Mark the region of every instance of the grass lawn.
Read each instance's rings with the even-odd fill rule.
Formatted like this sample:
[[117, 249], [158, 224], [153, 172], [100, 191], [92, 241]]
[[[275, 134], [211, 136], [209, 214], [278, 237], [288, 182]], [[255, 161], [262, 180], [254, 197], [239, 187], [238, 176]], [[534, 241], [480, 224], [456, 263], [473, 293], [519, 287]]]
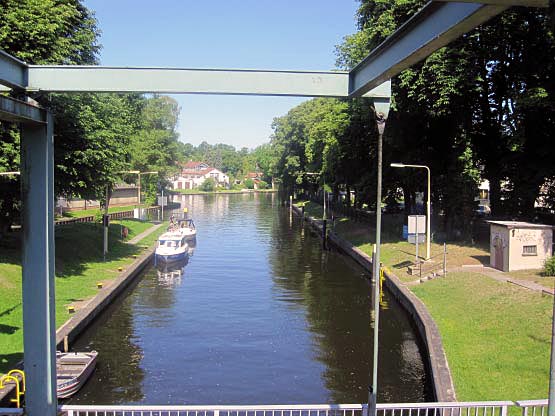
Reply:
[[508, 272], [508, 276], [515, 279], [531, 281], [537, 283], [546, 287], [551, 288], [555, 287], [555, 276], [542, 276], [543, 269], [530, 269], [528, 270], [523, 270]]
[[[398, 215], [382, 215], [382, 231], [381, 262], [398, 276], [404, 283], [417, 280], [418, 276], [408, 275], [408, 266], [415, 264], [415, 246], [402, 239], [399, 225], [403, 219]], [[346, 217], [336, 218], [333, 231], [345, 239], [350, 241], [361, 250], [371, 255], [375, 241], [375, 223], [359, 222]], [[459, 243], [452, 244], [447, 243], [447, 267], [456, 267], [464, 265], [477, 265], [489, 263], [489, 247], [476, 247]], [[321, 205], [310, 202], [303, 202], [305, 206], [305, 214], [318, 218], [322, 218], [323, 209]], [[443, 262], [443, 244], [431, 243], [431, 256], [438, 264]], [[426, 244], [419, 244], [419, 257], [423, 259], [426, 251]]]
[[[446, 278], [435, 279], [409, 288], [424, 302], [438, 325], [454, 380], [457, 397], [461, 401], [538, 399], [547, 397], [548, 389], [551, 324], [553, 299], [508, 283], [500, 283], [487, 276], [476, 273], [450, 272]], [[399, 222], [394, 216], [383, 215], [381, 261], [404, 282], [414, 281], [417, 277], [408, 275], [407, 265], [415, 261], [415, 246], [400, 239]], [[358, 222], [348, 218], [336, 219], [334, 231], [370, 255], [375, 238], [375, 225], [367, 222]], [[448, 243], [447, 267], [489, 264], [489, 247], [478, 247], [457, 243]], [[537, 269], [507, 273], [506, 277], [535, 281], [547, 286], [546, 282], [553, 284], [555, 278], [541, 277]], [[305, 206], [305, 213], [318, 218], [322, 218], [322, 206], [309, 201]], [[432, 257], [442, 252], [443, 245], [432, 243]], [[420, 255], [425, 255], [425, 243], [420, 246]]]
[[[125, 267], [134, 261], [134, 255], [140, 254], [146, 245], [150, 246], [167, 227], [163, 226], [142, 240], [139, 245], [130, 245], [121, 240], [121, 224], [129, 229], [127, 240], [152, 227], [152, 223], [131, 219], [111, 222], [109, 238], [109, 252], [106, 263], [102, 258], [102, 228], [99, 224], [87, 223], [72, 224], [56, 228], [56, 326], [60, 326], [68, 319], [67, 306], [81, 301], [96, 295], [96, 282], [112, 280], [119, 275], [118, 267]], [[0, 240], [0, 373], [6, 372], [18, 361], [22, 359], [22, 318], [20, 250], [19, 249], [19, 234], [13, 234], [8, 237]]]
[[[76, 218], [80, 218], [89, 216], [93, 216], [101, 213], [100, 208], [95, 208], [83, 210], [65, 211], [62, 217]], [[119, 206], [109, 207], [108, 212], [111, 213], [129, 211], [133, 210], [135, 208], [140, 207], [137, 205], [131, 205], [127, 206]]]
[[490, 400], [517, 400], [546, 398], [548, 391], [552, 298], [506, 283], [501, 283], [475, 273], [452, 273], [445, 278], [437, 279], [411, 288], [416, 295], [423, 300], [439, 327], [454, 381], [458, 400], [467, 401]]

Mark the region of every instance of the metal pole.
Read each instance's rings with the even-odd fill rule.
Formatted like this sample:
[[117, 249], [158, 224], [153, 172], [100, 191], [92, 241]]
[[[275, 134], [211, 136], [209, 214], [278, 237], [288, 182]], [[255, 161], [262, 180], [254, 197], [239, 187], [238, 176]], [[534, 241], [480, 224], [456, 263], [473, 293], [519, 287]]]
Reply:
[[553, 296], [553, 305], [552, 328], [551, 346], [550, 367], [549, 389], [548, 398], [548, 416], [555, 416], [555, 296]]
[[378, 128], [378, 138], [377, 183], [376, 212], [376, 252], [373, 267], [373, 272], [376, 282], [376, 286], [374, 302], [374, 314], [373, 343], [373, 358], [372, 381], [372, 385], [369, 392], [369, 416], [375, 416], [377, 413], [377, 394], [378, 384], [377, 380], [378, 358], [378, 343], [379, 321], [379, 300], [380, 296], [379, 283], [381, 233], [381, 216], [382, 182], [382, 152], [383, 134], [385, 127], [385, 115], [377, 112], [376, 116]]
[[163, 189], [162, 187], [161, 194], [161, 211], [162, 223], [164, 220], [164, 194]]
[[323, 220], [325, 221], [327, 219], [326, 214], [326, 196], [325, 183], [325, 179], [323, 179], [323, 193], [324, 197], [323, 206]]
[[138, 197], [139, 213], [140, 213], [141, 195], [141, 174], [139, 171], [138, 176]]
[[30, 416], [55, 416], [57, 412], [55, 350], [55, 334], [54, 247], [54, 231], [53, 140], [53, 122], [49, 113], [46, 124], [23, 124], [21, 131], [22, 224], [24, 231], [23, 236], [22, 269], [24, 361], [27, 379], [26, 414]]
[[426, 233], [427, 237], [426, 260], [429, 260], [431, 256], [431, 202], [430, 198], [431, 190], [431, 175], [430, 170], [426, 165], [427, 173], [427, 183], [428, 187], [427, 198], [427, 228]]
[[446, 243], [444, 243], [444, 247], [443, 262], [443, 275], [445, 278], [446, 274], [446, 258], [447, 252]]
[[416, 216], [415, 217], [416, 227], [415, 240], [416, 238], [415, 245], [415, 262], [418, 266], [419, 262], [419, 239], [418, 220], [418, 216], [419, 218], [418, 212]]
[[106, 255], [108, 252], [108, 225], [109, 227], [108, 220], [108, 212], [109, 196], [108, 185], [106, 188], [106, 193], [105, 198], [106, 196], [105, 205], [105, 210], [103, 218], [104, 233], [103, 234], [103, 256], [104, 262], [106, 259]]

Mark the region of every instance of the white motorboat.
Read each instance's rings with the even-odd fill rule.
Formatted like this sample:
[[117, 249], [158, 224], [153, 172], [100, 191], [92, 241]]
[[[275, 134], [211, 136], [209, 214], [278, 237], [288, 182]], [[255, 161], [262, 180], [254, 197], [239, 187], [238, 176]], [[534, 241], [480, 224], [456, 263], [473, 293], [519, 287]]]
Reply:
[[196, 234], [197, 232], [196, 227], [192, 219], [183, 219], [178, 221], [176, 228], [189, 240], [196, 238]]
[[171, 229], [159, 237], [157, 246], [155, 250], [156, 261], [167, 262], [179, 261], [188, 258], [189, 248], [187, 241], [188, 237], [178, 229]]

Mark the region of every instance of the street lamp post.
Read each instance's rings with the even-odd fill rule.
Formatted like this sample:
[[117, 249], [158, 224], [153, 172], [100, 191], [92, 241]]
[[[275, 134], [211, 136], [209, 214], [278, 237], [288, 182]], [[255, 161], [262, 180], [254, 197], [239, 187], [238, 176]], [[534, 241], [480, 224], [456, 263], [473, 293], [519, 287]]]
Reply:
[[429, 167], [424, 165], [418, 165], [398, 163], [391, 163], [390, 166], [392, 167], [403, 168], [407, 167], [414, 168], [423, 168], [427, 170], [427, 212], [426, 235], [426, 260], [430, 260], [431, 240], [431, 204], [430, 200], [431, 188], [431, 173]]

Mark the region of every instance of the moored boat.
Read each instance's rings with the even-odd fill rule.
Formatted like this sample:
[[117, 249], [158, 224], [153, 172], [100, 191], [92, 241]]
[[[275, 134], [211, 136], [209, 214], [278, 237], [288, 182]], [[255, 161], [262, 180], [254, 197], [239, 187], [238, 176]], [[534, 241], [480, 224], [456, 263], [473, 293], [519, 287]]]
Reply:
[[183, 235], [189, 240], [196, 238], [196, 234], [197, 232], [196, 227], [192, 219], [183, 219], [178, 221], [177, 228], [181, 233]]
[[180, 261], [188, 257], [188, 251], [187, 236], [183, 235], [179, 230], [172, 230], [161, 235], [158, 239], [158, 243], [155, 251], [156, 261], [167, 262]]
[[98, 354], [95, 350], [90, 352], [70, 352], [64, 353], [60, 352], [56, 352], [57, 391], [57, 398], [68, 398], [79, 390], [85, 383], [92, 373], [95, 367]]

